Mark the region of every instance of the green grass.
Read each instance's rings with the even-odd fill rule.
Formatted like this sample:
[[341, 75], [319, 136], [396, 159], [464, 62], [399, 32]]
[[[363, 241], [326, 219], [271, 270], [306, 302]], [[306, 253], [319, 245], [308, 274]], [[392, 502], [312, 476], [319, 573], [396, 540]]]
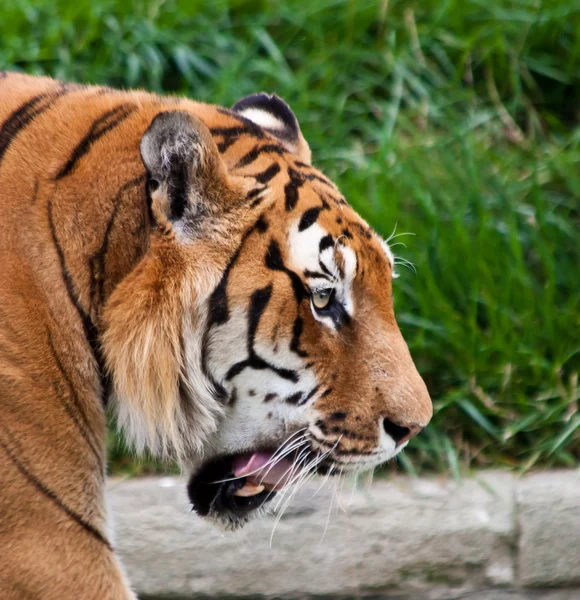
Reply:
[[[228, 105], [245, 94], [260, 90], [275, 91], [290, 102], [311, 145], [316, 163], [337, 181], [352, 204], [382, 233], [408, 233], [394, 250], [417, 266], [417, 275], [403, 269], [396, 283], [396, 307], [400, 325], [432, 394], [437, 412], [433, 423], [404, 456], [400, 464], [412, 473], [425, 469], [458, 473], [471, 466], [573, 466], [580, 457], [580, 418], [578, 413], [580, 357], [580, 10], [577, 0], [443, 0], [391, 1], [350, 0], [192, 2], [176, 0], [139, 2], [34, 0], [17, 2], [0, 10], [0, 67], [54, 75], [63, 79], [183, 93], [195, 98]], [[156, 468], [150, 461], [137, 468], [112, 435], [113, 468], [136, 470]]]

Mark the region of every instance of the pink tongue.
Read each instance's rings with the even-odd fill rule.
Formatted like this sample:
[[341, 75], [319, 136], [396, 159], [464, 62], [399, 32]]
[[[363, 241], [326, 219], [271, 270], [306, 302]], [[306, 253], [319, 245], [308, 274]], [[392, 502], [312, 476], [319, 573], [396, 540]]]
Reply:
[[235, 458], [233, 462], [234, 475], [237, 477], [247, 475], [250, 482], [257, 484], [262, 484], [271, 489], [279, 490], [287, 483], [292, 474], [292, 468], [293, 462], [285, 458], [280, 460], [274, 459], [275, 464], [272, 467], [269, 463], [273, 457], [273, 453], [263, 452], [257, 452], [257, 453], [242, 455]]

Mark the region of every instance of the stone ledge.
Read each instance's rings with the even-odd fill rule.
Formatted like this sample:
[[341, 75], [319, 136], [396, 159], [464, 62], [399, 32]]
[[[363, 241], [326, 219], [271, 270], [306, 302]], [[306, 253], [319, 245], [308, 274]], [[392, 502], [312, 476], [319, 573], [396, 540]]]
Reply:
[[580, 585], [580, 473], [571, 471], [564, 474], [560, 472], [550, 472], [531, 475], [522, 479], [518, 484], [516, 501], [518, 509], [519, 537], [518, 544], [519, 576], [520, 583], [525, 586]]
[[[277, 525], [270, 548], [273, 519], [257, 520], [238, 533], [224, 533], [189, 512], [183, 480], [168, 478], [109, 482], [109, 500], [116, 525], [117, 545], [131, 581], [140, 596], [162, 598], [306, 598], [310, 596], [378, 598], [394, 597], [461, 598], [464, 593], [503, 587], [505, 599], [519, 583], [538, 586], [578, 584], [578, 550], [580, 546], [578, 515], [580, 480], [576, 471], [532, 475], [519, 480], [508, 473], [485, 472], [457, 484], [445, 478], [395, 479], [377, 482], [370, 489], [312, 496], [312, 489], [295, 500]], [[561, 510], [546, 510], [551, 499]], [[335, 507], [329, 511], [331, 499], [335, 497]], [[337, 497], [344, 508], [336, 509]], [[551, 539], [550, 529], [559, 539]]]

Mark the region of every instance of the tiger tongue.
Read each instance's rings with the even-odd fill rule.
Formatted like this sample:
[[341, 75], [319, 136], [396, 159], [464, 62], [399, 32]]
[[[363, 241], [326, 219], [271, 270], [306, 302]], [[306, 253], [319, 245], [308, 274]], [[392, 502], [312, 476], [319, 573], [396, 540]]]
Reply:
[[241, 455], [234, 458], [233, 463], [234, 477], [240, 477], [247, 475], [249, 481], [253, 483], [264, 485], [267, 489], [279, 490], [286, 484], [291, 477], [293, 462], [285, 458], [279, 460], [275, 459], [273, 467], [270, 463], [274, 455], [274, 452], [255, 452], [257, 453]]

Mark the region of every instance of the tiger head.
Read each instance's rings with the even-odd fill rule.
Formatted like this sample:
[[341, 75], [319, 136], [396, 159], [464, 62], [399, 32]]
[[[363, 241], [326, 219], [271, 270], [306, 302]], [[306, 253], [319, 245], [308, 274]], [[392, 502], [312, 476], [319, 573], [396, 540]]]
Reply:
[[107, 304], [103, 344], [115, 385], [118, 420], [137, 447], [175, 456], [192, 471], [188, 492], [195, 511], [235, 527], [245, 522], [251, 513], [283, 489], [316, 473], [325, 475], [371, 469], [397, 455], [430, 420], [433, 406], [396, 323], [393, 307], [394, 257], [389, 247], [347, 203], [335, 185], [311, 165], [310, 152], [291, 109], [278, 97], [259, 94], [241, 100], [231, 111], [187, 102], [156, 116], [141, 139], [141, 154], [148, 176], [151, 213], [155, 228], [147, 254], [118, 287]]

